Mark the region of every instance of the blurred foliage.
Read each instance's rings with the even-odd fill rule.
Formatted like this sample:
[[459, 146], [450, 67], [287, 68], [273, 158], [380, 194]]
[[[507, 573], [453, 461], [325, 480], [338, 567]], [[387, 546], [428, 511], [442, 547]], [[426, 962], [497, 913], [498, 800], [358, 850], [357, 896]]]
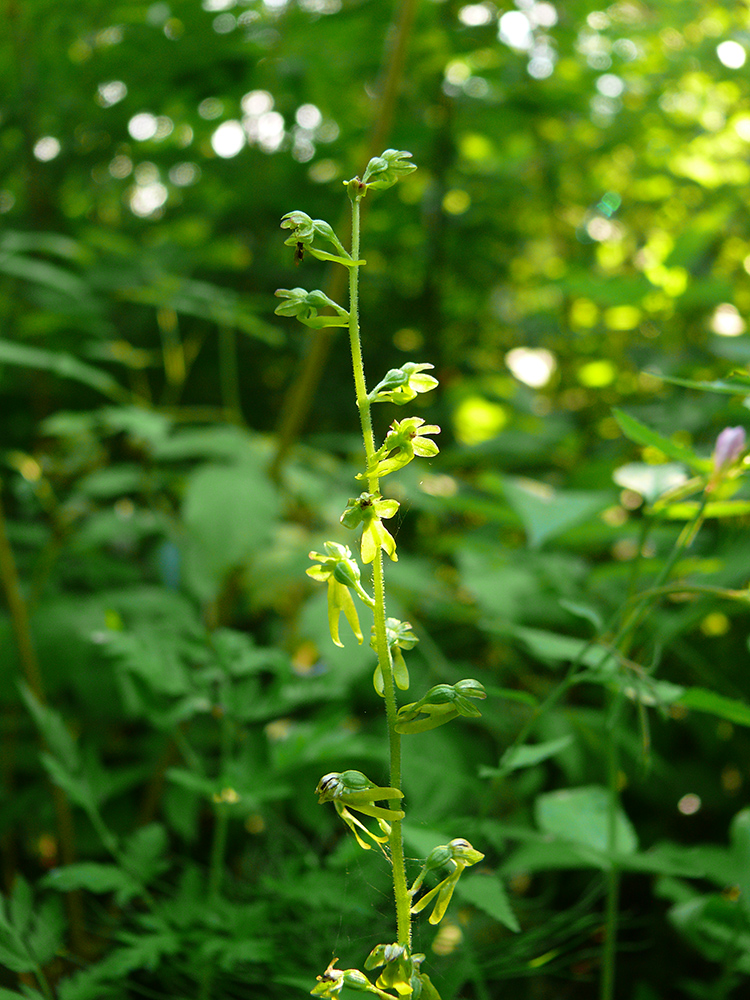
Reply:
[[[278, 222], [292, 206], [336, 222], [342, 183], [385, 146], [411, 150], [418, 168], [390, 198], [367, 205], [362, 313], [369, 384], [413, 356], [435, 365], [442, 391], [421, 409], [444, 433], [429, 475], [399, 472], [403, 515], [388, 611], [412, 622], [421, 641], [409, 664], [424, 686], [477, 676], [489, 691], [481, 720], [408, 738], [404, 790], [421, 824], [406, 833], [412, 856], [453, 837], [452, 820], [486, 855], [485, 870], [467, 878], [437, 936], [417, 942], [444, 1000], [597, 996], [602, 936], [602, 803], [607, 739], [619, 749], [621, 894], [618, 998], [740, 997], [750, 971], [747, 853], [748, 722], [747, 489], [740, 486], [732, 516], [710, 516], [669, 575], [670, 589], [639, 626], [617, 682], [589, 645], [629, 598], [659, 576], [682, 526], [646, 507], [707, 458], [722, 427], [746, 424], [747, 363], [750, 302], [748, 6], [701, 0], [464, 3], [453, 0], [167, 0], [3, 0], [0, 57], [0, 419], [2, 454], [0, 707], [2, 724], [0, 995], [85, 1000], [150, 996], [283, 997], [309, 990], [335, 948], [347, 968], [377, 925], [388, 940], [387, 878], [346, 839], [312, 794], [321, 774], [347, 765], [376, 773], [386, 759], [368, 648], [331, 646], [323, 597], [304, 575], [308, 552], [330, 537], [350, 542], [337, 520], [352, 492], [357, 425], [347, 352], [334, 331], [319, 381], [310, 365], [316, 337], [274, 317], [273, 290], [301, 282]], [[298, 439], [269, 475], [279, 448], [277, 427], [292, 416]], [[304, 258], [305, 284], [330, 288], [326, 264]], [[580, 658], [590, 675], [566, 686], [566, 665]], [[719, 382], [719, 393], [680, 383]]]

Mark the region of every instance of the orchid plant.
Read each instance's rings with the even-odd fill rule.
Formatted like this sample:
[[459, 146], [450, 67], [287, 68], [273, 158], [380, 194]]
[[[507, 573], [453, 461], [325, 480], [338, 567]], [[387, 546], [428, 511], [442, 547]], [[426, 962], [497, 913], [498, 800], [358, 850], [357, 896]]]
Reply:
[[[433, 904], [428, 922], [436, 925], [443, 917], [462, 872], [485, 857], [462, 837], [433, 848], [410, 887], [407, 877], [402, 830], [404, 817], [401, 760], [401, 736], [430, 730], [460, 716], [477, 718], [480, 714], [473, 701], [487, 697], [483, 686], [475, 679], [434, 686], [416, 701], [399, 707], [395, 690], [408, 691], [411, 682], [404, 655], [419, 641], [410, 624], [387, 615], [384, 555], [394, 562], [398, 559], [396, 541], [384, 523], [398, 512], [398, 501], [382, 496], [380, 481], [417, 459], [437, 456], [439, 449], [433, 438], [441, 429], [415, 416], [393, 421], [379, 448], [375, 443], [371, 413], [373, 404], [405, 405], [438, 385], [429, 363], [408, 362], [390, 372], [367, 392], [360, 337], [358, 288], [359, 270], [366, 262], [360, 258], [360, 203], [369, 190], [386, 190], [416, 169], [408, 152], [390, 149], [370, 160], [363, 175], [345, 182], [352, 218], [351, 250], [346, 249], [329, 224], [294, 210], [283, 217], [281, 227], [290, 233], [285, 243], [293, 247], [297, 264], [307, 255], [347, 267], [349, 274], [349, 308], [341, 306], [319, 290], [279, 289], [277, 315], [293, 317], [312, 329], [348, 327], [356, 399], [364, 444], [363, 469], [356, 477], [367, 488], [349, 500], [339, 520], [345, 529], [360, 531], [359, 552], [362, 564], [371, 567], [370, 590], [362, 581], [362, 569], [348, 545], [327, 540], [324, 553], [312, 552], [308, 576], [328, 586], [328, 621], [332, 641], [341, 647], [340, 620], [342, 612], [358, 643], [364, 642], [357, 602], [372, 616], [371, 645], [377, 657], [373, 680], [376, 692], [384, 701], [390, 756], [389, 783], [382, 786], [355, 769], [323, 775], [316, 789], [321, 804], [330, 802], [364, 851], [376, 847], [389, 859], [396, 913], [396, 941], [377, 944], [363, 964], [366, 971], [381, 969], [375, 982], [359, 969], [338, 970], [335, 958], [310, 992], [319, 997], [338, 997], [346, 987], [388, 999], [439, 1000], [437, 989], [420, 966], [426, 956], [412, 952], [412, 919]], [[431, 889], [422, 893], [424, 879], [442, 868], [449, 873]]]

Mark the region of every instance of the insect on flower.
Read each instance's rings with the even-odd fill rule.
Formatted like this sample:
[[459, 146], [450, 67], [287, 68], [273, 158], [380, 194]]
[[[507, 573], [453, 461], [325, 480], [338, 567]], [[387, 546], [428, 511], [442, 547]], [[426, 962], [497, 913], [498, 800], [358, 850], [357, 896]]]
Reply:
[[299, 266], [302, 262], [304, 258], [304, 249], [305, 251], [304, 243], [299, 240], [296, 244], [294, 255], [295, 266]]

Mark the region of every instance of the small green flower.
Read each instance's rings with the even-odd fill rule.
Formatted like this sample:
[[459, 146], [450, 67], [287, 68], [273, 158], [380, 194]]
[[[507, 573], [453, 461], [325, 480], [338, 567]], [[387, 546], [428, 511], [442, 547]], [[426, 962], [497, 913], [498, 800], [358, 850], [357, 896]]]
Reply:
[[[276, 307], [275, 314], [287, 317], [294, 317], [307, 326], [314, 329], [320, 329], [326, 327], [346, 327], [349, 322], [349, 313], [326, 295], [321, 290], [308, 291], [302, 288], [277, 289], [275, 295], [284, 301]], [[331, 308], [335, 311], [336, 315], [319, 315], [319, 311], [326, 307]]]
[[338, 959], [334, 957], [322, 976], [316, 977], [319, 983], [310, 991], [311, 995], [326, 998], [335, 998], [340, 996], [345, 987], [358, 992], [368, 992], [376, 995], [384, 1000], [394, 1000], [392, 995], [384, 992], [370, 982], [364, 974], [357, 969], [340, 970], [335, 968]]
[[[391, 653], [393, 674], [396, 686], [401, 690], [408, 690], [409, 684], [409, 676], [407, 668], [401, 649], [412, 649], [419, 640], [413, 633], [411, 624], [407, 622], [402, 622], [397, 619], [388, 617], [386, 621], [386, 633], [389, 649]], [[374, 671], [373, 682], [376, 691], [382, 698], [384, 695], [384, 682], [381, 667], [377, 664]], [[373, 624], [370, 644], [373, 649], [377, 648], [375, 632], [375, 628]]]
[[368, 399], [372, 402], [391, 402], [398, 405], [402, 405], [414, 399], [417, 394], [431, 391], [440, 383], [433, 377], [422, 373], [427, 369], [434, 369], [433, 365], [425, 363], [419, 364], [412, 362], [407, 362], [401, 368], [388, 371], [385, 377], [368, 395]]
[[358, 498], [350, 498], [340, 519], [343, 526], [353, 529], [362, 524], [361, 554], [363, 562], [367, 564], [373, 561], [378, 548], [382, 548], [393, 561], [397, 561], [395, 540], [383, 525], [381, 518], [392, 518], [399, 508], [398, 502], [392, 499], [384, 499], [378, 495], [362, 492]]
[[339, 647], [343, 646], [339, 636], [339, 628], [340, 614], [343, 612], [360, 644], [364, 641], [357, 613], [350, 591], [353, 589], [367, 606], [372, 606], [373, 600], [360, 584], [360, 569], [347, 546], [332, 542], [325, 542], [326, 554], [310, 552], [309, 558], [321, 564], [310, 566], [306, 571], [309, 576], [317, 581], [328, 583], [328, 617], [330, 634], [334, 643]]
[[368, 188], [383, 190], [392, 186], [405, 176], [416, 170], [416, 165], [410, 162], [412, 154], [408, 152], [391, 149], [386, 149], [381, 156], [372, 158], [369, 162], [362, 179]]
[[[368, 850], [372, 847], [363, 840], [360, 831], [380, 846], [388, 841], [391, 829], [389, 822], [404, 819], [405, 813], [401, 810], [388, 808], [374, 805], [378, 801], [390, 801], [403, 798], [403, 791], [389, 787], [377, 786], [361, 772], [354, 770], [349, 770], [341, 773], [335, 772], [329, 773], [321, 778], [316, 788], [319, 803], [331, 801], [340, 817], [350, 828], [361, 847]], [[350, 809], [376, 819], [382, 834], [375, 834], [350, 812]]]
[[402, 707], [397, 714], [396, 731], [403, 734], [423, 732], [440, 726], [459, 716], [474, 718], [480, 717], [481, 713], [468, 699], [486, 699], [486, 691], [481, 683], [473, 679], [465, 679], [453, 685], [440, 684], [433, 687], [418, 701]]
[[[440, 427], [436, 425], [426, 425], [424, 419], [417, 417], [410, 417], [400, 421], [394, 421], [387, 434], [384, 443], [374, 456], [374, 463], [366, 475], [384, 476], [404, 467], [416, 456], [425, 457], [433, 457], [439, 453], [438, 445], [425, 435], [440, 433]], [[361, 473], [357, 478], [366, 478]]]
[[407, 947], [394, 943], [386, 945], [380, 944], [373, 949], [365, 962], [365, 969], [370, 970], [383, 966], [383, 970], [375, 984], [382, 989], [395, 989], [399, 996], [411, 996], [418, 995], [419, 983], [415, 981], [418, 976], [419, 967], [425, 958], [424, 954], [410, 954]]
[[[291, 234], [285, 241], [285, 245], [294, 246], [301, 256], [306, 250], [313, 256], [322, 260], [339, 262], [347, 266], [364, 263], [364, 261], [354, 262], [349, 254], [338, 239], [331, 226], [323, 220], [314, 220], [304, 212], [294, 211], [285, 215], [281, 221], [281, 228], [291, 230]], [[321, 250], [312, 244], [317, 236], [334, 246], [336, 254]]]
[[484, 858], [484, 854], [474, 849], [468, 841], [462, 838], [456, 838], [446, 845], [441, 845], [433, 850], [427, 858], [419, 875], [410, 890], [410, 896], [414, 896], [421, 886], [427, 872], [432, 871], [444, 866], [454, 866], [452, 873], [410, 907], [413, 915], [419, 913], [435, 899], [435, 904], [429, 919], [430, 924], [438, 924], [446, 911], [457, 883], [464, 869], [475, 864]]

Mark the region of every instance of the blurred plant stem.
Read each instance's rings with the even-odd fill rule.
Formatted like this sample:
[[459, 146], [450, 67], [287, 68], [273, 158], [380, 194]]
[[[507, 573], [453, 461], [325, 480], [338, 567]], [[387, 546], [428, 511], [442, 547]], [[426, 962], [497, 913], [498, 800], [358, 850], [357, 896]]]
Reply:
[[[335, 328], [323, 328], [312, 339], [298, 376], [288, 390], [280, 410], [282, 417], [277, 433], [277, 450], [270, 468], [271, 475], [277, 479], [287, 454], [307, 420], [332, 342], [337, 332]], [[407, 51], [411, 37], [418, 0], [402, 0], [394, 20], [393, 40], [384, 62], [385, 67], [378, 105], [365, 157], [365, 163], [380, 153], [391, 130], [398, 95], [403, 77]], [[340, 300], [344, 287], [344, 273], [341, 268], [334, 268], [330, 272], [325, 294], [335, 301]], [[341, 225], [336, 231], [344, 231]]]
[[[17, 567], [8, 535], [1, 488], [0, 486], [0, 577], [11, 620], [11, 624], [22, 671], [29, 688], [40, 703], [46, 704], [46, 696], [32, 635], [27, 604], [22, 592]], [[71, 864], [75, 859], [75, 828], [70, 804], [64, 792], [56, 785], [51, 785], [51, 791], [55, 812], [61, 861], [65, 864]], [[79, 891], [73, 891], [66, 895], [66, 902], [70, 924], [71, 947], [79, 953], [85, 949], [85, 934], [82, 899]]]
[[[617, 932], [619, 907], [620, 868], [616, 862], [618, 818], [620, 811], [620, 780], [618, 734], [619, 729], [617, 722], [623, 701], [623, 691], [610, 692], [605, 728], [605, 745], [608, 790], [607, 847], [610, 863], [606, 881], [605, 932], [600, 993], [600, 1000], [613, 1000], [615, 987]], [[665, 584], [678, 558], [692, 543], [702, 523], [707, 499], [705, 492], [693, 518], [682, 530], [652, 584], [639, 597], [634, 592], [618, 613], [623, 616], [618, 630], [611, 642], [611, 647], [619, 651], [623, 658], [627, 657], [636, 630], [643, 619], [644, 613], [653, 609], [658, 603]], [[638, 572], [636, 568], [632, 583], [633, 591], [637, 585]], [[646, 534], [645, 530], [640, 541], [645, 542]], [[639, 558], [643, 550], [642, 544], [639, 548]], [[629, 607], [634, 602], [636, 607]]]

